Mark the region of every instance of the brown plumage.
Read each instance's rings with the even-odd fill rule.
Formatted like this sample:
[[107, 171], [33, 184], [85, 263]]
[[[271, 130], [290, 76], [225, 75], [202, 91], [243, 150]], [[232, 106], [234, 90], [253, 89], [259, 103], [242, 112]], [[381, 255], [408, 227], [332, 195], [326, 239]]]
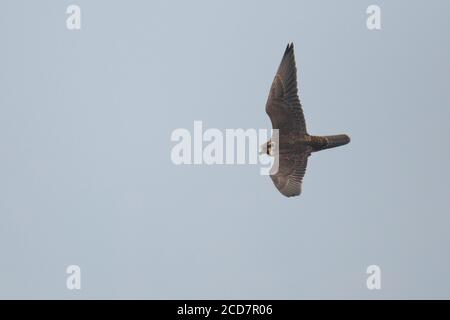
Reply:
[[[279, 67], [272, 84], [266, 106], [266, 111], [271, 120], [273, 129], [278, 129], [278, 133], [274, 132], [274, 137], [263, 145], [263, 152], [275, 157], [275, 164], [271, 172], [271, 178], [279, 191], [284, 195], [288, 197], [300, 195], [302, 182], [306, 169], [308, 157], [314, 152], [347, 144], [351, 141], [347, 135], [319, 136], [312, 136], [307, 133], [305, 119], [298, 95], [297, 82], [297, 72], [294, 55], [294, 47], [292, 43], [287, 46]], [[278, 145], [274, 144], [278, 139]]]

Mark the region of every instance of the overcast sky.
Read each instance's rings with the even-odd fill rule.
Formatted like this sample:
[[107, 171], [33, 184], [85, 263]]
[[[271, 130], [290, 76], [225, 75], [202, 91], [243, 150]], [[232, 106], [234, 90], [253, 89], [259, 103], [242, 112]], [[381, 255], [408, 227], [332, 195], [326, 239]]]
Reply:
[[[450, 298], [450, 160], [449, 1], [85, 1], [7, 1], [0, 5], [0, 184], [0, 298], [274, 298]], [[202, 120], [205, 128], [270, 128], [270, 121], [264, 110], [269, 88], [286, 45], [294, 41], [302, 103], [309, 133], [319, 135], [346, 133], [353, 139], [349, 145], [311, 155], [300, 197], [287, 199], [278, 193], [269, 177], [259, 175], [259, 165], [174, 165], [171, 160], [171, 134], [175, 128], [193, 129], [193, 121]], [[366, 26], [366, 8], [375, 2], [381, 9], [381, 30], [369, 31]], [[366, 267], [378, 264], [382, 273], [382, 290], [366, 289]], [[66, 7], [76, 3], [81, 9], [81, 30], [66, 29]], [[81, 269], [81, 290], [66, 289], [66, 267], [77, 264]]]

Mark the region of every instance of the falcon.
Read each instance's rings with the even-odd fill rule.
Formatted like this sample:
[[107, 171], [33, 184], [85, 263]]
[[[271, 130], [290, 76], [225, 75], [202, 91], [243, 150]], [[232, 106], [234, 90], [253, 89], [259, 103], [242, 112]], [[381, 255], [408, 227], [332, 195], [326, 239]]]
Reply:
[[272, 84], [266, 106], [266, 112], [270, 118], [274, 132], [271, 139], [261, 146], [260, 154], [266, 153], [274, 158], [274, 164], [270, 172], [270, 176], [274, 184], [281, 194], [287, 197], [299, 196], [302, 189], [302, 181], [306, 170], [308, 158], [311, 153], [348, 144], [350, 140], [349, 136], [343, 134], [328, 136], [314, 136], [308, 134], [301, 103], [298, 96], [297, 79], [297, 72], [294, 54], [294, 44], [288, 44]]

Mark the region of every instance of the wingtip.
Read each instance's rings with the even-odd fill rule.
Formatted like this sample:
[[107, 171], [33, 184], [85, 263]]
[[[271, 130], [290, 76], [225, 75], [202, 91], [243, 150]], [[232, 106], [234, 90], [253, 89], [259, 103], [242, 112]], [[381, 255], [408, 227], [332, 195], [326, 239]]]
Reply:
[[294, 43], [293, 42], [289, 42], [287, 45], [285, 52], [285, 54], [287, 54], [292, 51], [293, 51], [294, 47]]

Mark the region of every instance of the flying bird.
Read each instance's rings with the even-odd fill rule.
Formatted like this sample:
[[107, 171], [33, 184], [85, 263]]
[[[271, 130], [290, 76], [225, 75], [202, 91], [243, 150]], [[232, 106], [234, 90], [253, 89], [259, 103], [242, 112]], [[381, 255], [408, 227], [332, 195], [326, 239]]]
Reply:
[[261, 146], [260, 153], [265, 153], [275, 158], [274, 165], [271, 170], [270, 175], [273, 182], [280, 193], [287, 197], [297, 196], [300, 195], [302, 188], [302, 181], [306, 170], [308, 157], [315, 152], [344, 145], [350, 142], [349, 136], [343, 134], [328, 136], [314, 136], [308, 134], [301, 103], [298, 96], [297, 79], [297, 71], [295, 61], [293, 43], [287, 45], [286, 49], [277, 72], [274, 78], [266, 105], [266, 112], [270, 118], [274, 131], [271, 139]]

